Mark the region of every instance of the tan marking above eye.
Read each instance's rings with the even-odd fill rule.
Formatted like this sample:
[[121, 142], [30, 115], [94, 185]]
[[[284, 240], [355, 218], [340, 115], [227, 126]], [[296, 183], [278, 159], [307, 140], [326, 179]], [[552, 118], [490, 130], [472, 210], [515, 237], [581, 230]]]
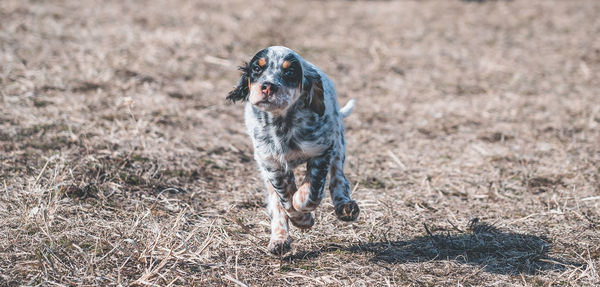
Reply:
[[286, 60], [282, 63], [282, 68], [286, 69], [286, 68], [290, 67], [291, 63], [290, 61]]
[[258, 61], [258, 65], [262, 67], [265, 65], [266, 65], [266, 59], [264, 58], [260, 58]]

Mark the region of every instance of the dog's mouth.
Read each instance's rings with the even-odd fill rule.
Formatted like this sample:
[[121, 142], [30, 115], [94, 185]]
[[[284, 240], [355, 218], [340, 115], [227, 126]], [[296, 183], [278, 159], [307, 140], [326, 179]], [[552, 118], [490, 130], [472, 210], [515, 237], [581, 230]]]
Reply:
[[255, 103], [252, 103], [256, 106], [261, 107], [268, 107], [273, 105], [273, 103], [272, 103], [267, 99], [263, 99], [265, 100], [261, 100]]
[[275, 94], [267, 95], [263, 93], [258, 94], [251, 94], [249, 100], [252, 105], [262, 110], [267, 111], [271, 111], [283, 108], [282, 107], [282, 104], [284, 101], [281, 94]]
[[281, 109], [281, 105], [273, 101], [277, 99], [267, 98], [266, 98], [251, 104], [253, 104], [256, 107], [264, 111], [273, 111]]
[[279, 86], [276, 91], [270, 91], [264, 92], [258, 88], [259, 84], [253, 84], [250, 88], [249, 102], [256, 108], [263, 111], [268, 112], [277, 113], [286, 110], [289, 105], [293, 103], [294, 99], [294, 94], [290, 94], [290, 92], [283, 87]]

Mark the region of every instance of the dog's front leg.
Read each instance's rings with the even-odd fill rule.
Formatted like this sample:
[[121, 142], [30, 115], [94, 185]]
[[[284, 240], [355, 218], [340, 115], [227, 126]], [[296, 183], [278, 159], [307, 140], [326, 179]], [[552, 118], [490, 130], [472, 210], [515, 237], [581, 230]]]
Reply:
[[296, 210], [306, 213], [310, 213], [317, 208], [323, 198], [323, 191], [329, 169], [331, 158], [331, 150], [328, 150], [324, 155], [310, 159], [307, 163], [307, 172], [303, 183], [293, 197], [293, 205]]
[[265, 182], [268, 192], [268, 209], [271, 219], [271, 237], [268, 249], [272, 254], [282, 254], [290, 250], [290, 241], [288, 223], [288, 217], [296, 227], [305, 228], [310, 227], [315, 223], [311, 213], [302, 213], [295, 210], [292, 204], [292, 200], [293, 196], [296, 191], [296, 187], [293, 172], [289, 171], [270, 171], [263, 168], [262, 173], [265, 178]]
[[269, 252], [276, 255], [280, 255], [289, 251], [291, 247], [290, 245], [291, 241], [289, 234], [288, 217], [279, 199], [279, 197], [272, 187], [271, 183], [267, 182], [268, 195], [267, 196], [267, 209], [270, 217], [271, 229], [271, 235], [268, 247]]

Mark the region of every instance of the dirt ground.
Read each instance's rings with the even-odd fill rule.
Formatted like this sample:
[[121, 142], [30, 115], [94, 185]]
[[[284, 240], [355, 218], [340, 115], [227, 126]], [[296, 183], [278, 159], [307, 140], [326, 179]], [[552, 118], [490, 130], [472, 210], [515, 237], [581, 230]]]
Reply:
[[[600, 284], [600, 11], [600, 1], [289, 1], [45, 1], [1, 0], [0, 5], [0, 286], [215, 286], [219, 285], [444, 286], [591, 286]], [[242, 105], [227, 104], [224, 99], [239, 77], [237, 66], [268, 45], [286, 45], [327, 72], [337, 85], [341, 105], [351, 98], [358, 100], [354, 114], [345, 120], [348, 151], [346, 171], [362, 213], [355, 224], [342, 223], [335, 218], [329, 197], [318, 210], [313, 230], [302, 232], [292, 227], [293, 251], [280, 259], [266, 254], [269, 227], [259, 178], [243, 123]]]

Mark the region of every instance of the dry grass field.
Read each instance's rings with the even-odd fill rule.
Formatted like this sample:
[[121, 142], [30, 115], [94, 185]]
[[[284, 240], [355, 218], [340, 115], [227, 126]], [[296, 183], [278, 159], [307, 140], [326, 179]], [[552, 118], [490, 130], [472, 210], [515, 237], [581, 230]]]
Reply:
[[[350, 286], [599, 286], [600, 282], [600, 16], [600, 1], [525, 1], [207, 1], [78, 1], [0, 0], [0, 286], [217, 286], [221, 285]], [[358, 102], [354, 113], [345, 120], [348, 151], [346, 170], [362, 212], [357, 223], [338, 222], [328, 197], [317, 211], [315, 228], [305, 232], [292, 228], [293, 250], [280, 259], [265, 252], [269, 236], [268, 216], [263, 205], [263, 187], [253, 161], [252, 146], [243, 126], [242, 105], [227, 104], [224, 97], [240, 77], [236, 67], [263, 47], [276, 44], [291, 47], [330, 75], [336, 84], [341, 104], [354, 97]]]

